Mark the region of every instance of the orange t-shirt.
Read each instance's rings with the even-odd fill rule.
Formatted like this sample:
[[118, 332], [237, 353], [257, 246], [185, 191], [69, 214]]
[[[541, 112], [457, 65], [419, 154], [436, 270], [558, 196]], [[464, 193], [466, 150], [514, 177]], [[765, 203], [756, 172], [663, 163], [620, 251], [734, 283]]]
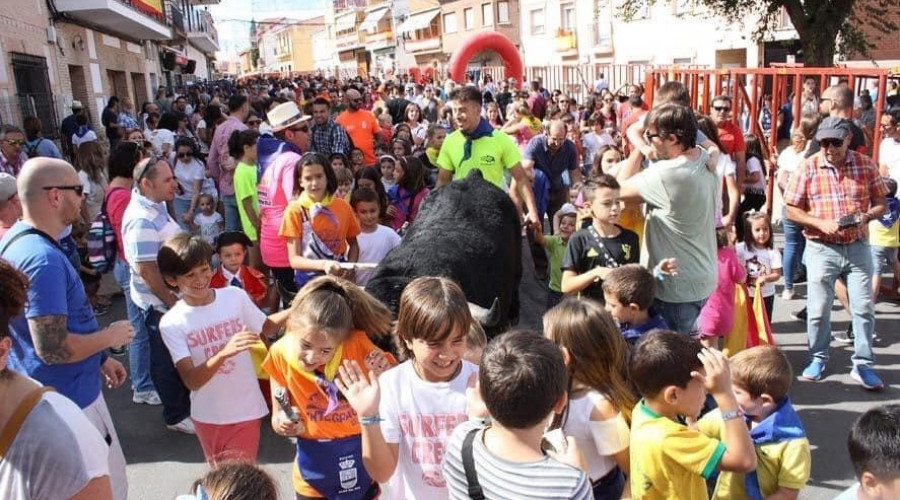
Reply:
[[339, 114], [335, 121], [345, 129], [355, 148], [358, 148], [364, 153], [364, 165], [375, 165], [377, 160], [374, 154], [374, 147], [375, 135], [380, 133], [381, 129], [375, 117], [370, 111], [360, 110], [354, 112], [346, 110]]
[[[347, 238], [354, 238], [360, 234], [359, 224], [352, 209], [348, 203], [341, 198], [335, 197], [328, 208], [335, 216], [336, 221], [324, 213], [317, 213], [315, 218], [311, 222], [311, 228], [324, 244], [337, 256], [343, 256], [347, 250]], [[289, 204], [285, 212], [279, 234], [283, 239], [302, 239], [302, 225], [307, 215], [298, 199]]]
[[[298, 415], [306, 430], [300, 437], [308, 439], [336, 439], [359, 435], [361, 431], [356, 413], [345, 399], [340, 398], [338, 405], [328, 416], [324, 414], [329, 400], [318, 384], [303, 375], [296, 363], [292, 362], [294, 346], [297, 341], [289, 333], [271, 346], [262, 367], [278, 385], [287, 388], [293, 405], [298, 408]], [[355, 360], [365, 371], [367, 356], [374, 352], [382, 352], [369, 339], [363, 331], [352, 331], [340, 348], [340, 364], [345, 360]], [[292, 469], [292, 477], [295, 491], [302, 496], [317, 497], [322, 495], [303, 480], [295, 459]], [[391, 365], [396, 365], [396, 360], [388, 353], [384, 353]]]

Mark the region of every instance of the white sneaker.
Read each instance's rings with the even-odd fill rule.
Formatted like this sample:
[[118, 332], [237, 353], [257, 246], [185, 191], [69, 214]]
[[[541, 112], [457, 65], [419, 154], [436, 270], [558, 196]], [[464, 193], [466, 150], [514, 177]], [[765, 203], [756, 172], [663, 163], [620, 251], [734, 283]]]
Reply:
[[166, 425], [167, 429], [175, 432], [179, 432], [187, 434], [196, 434], [194, 426], [190, 418], [187, 418], [173, 425]]
[[785, 300], [791, 300], [793, 299], [795, 294], [793, 290], [784, 289], [782, 293], [782, 299]]
[[149, 390], [151, 391], [135, 392], [134, 391], [132, 401], [136, 404], [145, 404], [153, 406], [157, 406], [162, 404], [161, 400], [158, 394], [155, 390]]

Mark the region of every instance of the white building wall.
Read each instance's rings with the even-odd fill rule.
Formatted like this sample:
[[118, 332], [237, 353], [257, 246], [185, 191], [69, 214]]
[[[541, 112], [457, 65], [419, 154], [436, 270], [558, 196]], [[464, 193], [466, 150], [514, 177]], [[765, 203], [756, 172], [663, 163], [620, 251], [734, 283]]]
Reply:
[[194, 75], [197, 79], [209, 79], [209, 74], [208, 61], [206, 55], [201, 51], [188, 44], [186, 46], [187, 50], [186, 51], [188, 58], [196, 61], [196, 67]]

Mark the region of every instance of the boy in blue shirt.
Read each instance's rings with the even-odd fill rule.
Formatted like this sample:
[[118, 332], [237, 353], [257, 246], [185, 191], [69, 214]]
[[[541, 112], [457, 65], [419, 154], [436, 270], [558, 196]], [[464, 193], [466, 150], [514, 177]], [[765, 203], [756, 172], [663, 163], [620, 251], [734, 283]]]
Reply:
[[625, 339], [629, 344], [634, 345], [643, 334], [654, 329], [668, 329], [665, 320], [652, 308], [655, 292], [655, 280], [651, 272], [638, 264], [629, 264], [611, 270], [604, 281], [602, 286], [606, 309], [616, 321]]

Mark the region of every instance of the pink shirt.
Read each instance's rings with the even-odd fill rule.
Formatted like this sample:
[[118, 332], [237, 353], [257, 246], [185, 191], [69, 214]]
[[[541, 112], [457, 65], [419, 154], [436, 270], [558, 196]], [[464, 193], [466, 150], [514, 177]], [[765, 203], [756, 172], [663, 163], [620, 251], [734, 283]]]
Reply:
[[295, 165], [299, 162], [301, 156], [293, 152], [282, 152], [264, 172], [258, 186], [258, 193], [260, 224], [259, 243], [263, 262], [270, 267], [290, 267], [286, 240], [278, 235], [286, 209], [291, 200], [293, 192]]
[[731, 330], [734, 324], [735, 304], [735, 286], [746, 279], [746, 270], [739, 260], [733, 247], [718, 248], [717, 258], [718, 266], [718, 279], [716, 288], [701, 311], [699, 319], [699, 324], [701, 336], [708, 337], [719, 337], [727, 335]]
[[207, 160], [207, 165], [213, 178], [218, 179], [218, 187], [220, 196], [231, 196], [235, 194], [233, 183], [234, 171], [236, 167], [236, 160], [229, 155], [228, 148], [228, 140], [233, 132], [246, 130], [247, 126], [237, 118], [232, 116], [216, 127], [215, 133], [211, 142], [209, 154]]

